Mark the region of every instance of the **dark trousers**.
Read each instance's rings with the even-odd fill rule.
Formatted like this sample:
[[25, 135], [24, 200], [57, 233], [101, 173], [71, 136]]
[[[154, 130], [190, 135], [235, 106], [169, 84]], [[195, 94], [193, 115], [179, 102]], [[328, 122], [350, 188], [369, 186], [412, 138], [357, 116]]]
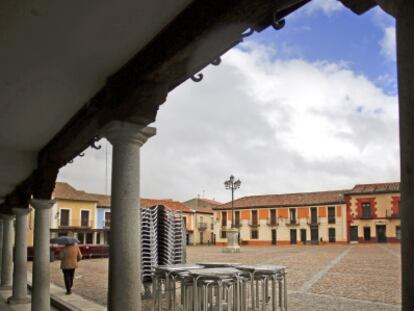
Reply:
[[73, 284], [75, 269], [62, 269], [64, 277], [64, 281], [66, 289], [69, 292], [71, 289], [73, 285]]

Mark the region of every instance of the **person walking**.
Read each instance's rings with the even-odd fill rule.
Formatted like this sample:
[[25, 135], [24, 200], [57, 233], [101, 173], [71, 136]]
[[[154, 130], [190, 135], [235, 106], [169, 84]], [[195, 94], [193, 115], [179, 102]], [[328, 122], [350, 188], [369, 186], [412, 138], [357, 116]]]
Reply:
[[70, 295], [73, 284], [75, 269], [78, 268], [78, 262], [82, 259], [82, 255], [78, 245], [74, 244], [67, 244], [64, 249], [61, 253], [61, 268], [63, 273], [66, 290], [66, 295]]

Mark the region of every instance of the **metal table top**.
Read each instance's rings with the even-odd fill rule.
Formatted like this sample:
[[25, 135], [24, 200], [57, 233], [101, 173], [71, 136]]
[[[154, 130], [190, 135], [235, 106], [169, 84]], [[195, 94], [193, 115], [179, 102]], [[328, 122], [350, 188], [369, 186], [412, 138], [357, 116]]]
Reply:
[[207, 268], [213, 268], [230, 267], [235, 267], [239, 265], [240, 265], [240, 263], [236, 263], [222, 262], [204, 262], [202, 263], [196, 263], [199, 265], [203, 266]]
[[189, 274], [193, 276], [210, 277], [232, 276], [240, 275], [239, 274], [243, 272], [235, 268], [229, 267], [224, 267], [222, 268], [209, 268], [193, 270], [189, 271]]
[[268, 273], [275, 273], [283, 271], [286, 272], [287, 268], [286, 266], [276, 265], [240, 265], [236, 267], [238, 268], [238, 269], [251, 272]]
[[165, 265], [161, 265], [156, 267], [155, 270], [158, 272], [179, 272], [191, 270], [196, 269], [201, 269], [204, 267], [196, 264], [187, 263], [185, 264]]

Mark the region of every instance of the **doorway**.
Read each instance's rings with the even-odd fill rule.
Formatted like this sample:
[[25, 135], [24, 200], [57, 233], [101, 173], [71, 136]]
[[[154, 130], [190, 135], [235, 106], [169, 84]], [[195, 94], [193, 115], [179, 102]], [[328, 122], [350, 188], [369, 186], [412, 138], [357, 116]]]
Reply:
[[356, 226], [350, 226], [350, 241], [353, 242], [357, 242], [358, 240], [358, 227]]
[[371, 228], [369, 227], [365, 227], [363, 228], [364, 232], [364, 240], [366, 241], [370, 241], [371, 239]]
[[301, 242], [305, 245], [306, 245], [306, 229], [300, 229]]
[[277, 234], [276, 229], [272, 229], [271, 233], [272, 239], [272, 245], [276, 245], [277, 243]]
[[378, 241], [380, 243], [385, 243], [387, 242], [386, 231], [386, 225], [376, 225], [377, 242]]
[[297, 230], [295, 229], [290, 229], [290, 243], [292, 244], [296, 244], [297, 242]]
[[319, 237], [318, 228], [311, 228], [311, 243], [315, 245], [319, 243]]

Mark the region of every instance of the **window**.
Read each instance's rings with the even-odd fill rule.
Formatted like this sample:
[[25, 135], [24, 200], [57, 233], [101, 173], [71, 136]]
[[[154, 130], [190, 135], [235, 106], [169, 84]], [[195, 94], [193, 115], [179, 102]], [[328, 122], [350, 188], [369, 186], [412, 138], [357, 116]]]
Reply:
[[88, 227], [89, 225], [89, 212], [90, 214], [89, 210], [82, 210], [81, 213], [81, 226], [84, 227]]
[[335, 222], [335, 207], [333, 206], [329, 206], [328, 209], [328, 223], [330, 224], [334, 224]]
[[371, 203], [367, 202], [361, 204], [362, 210], [362, 218], [372, 218], [371, 211]]
[[105, 215], [105, 227], [110, 227], [110, 222], [111, 214], [110, 212], [106, 212]]
[[251, 230], [251, 239], [258, 239], [258, 230]]
[[66, 209], [60, 209], [60, 226], [69, 226], [69, 216], [70, 210]]
[[270, 212], [270, 223], [273, 225], [277, 224], [276, 223], [276, 211], [275, 209], [271, 209]]
[[221, 237], [222, 239], [226, 239], [227, 238], [226, 233], [225, 229], [224, 231], [223, 229], [221, 232]]
[[289, 208], [290, 218], [290, 223], [295, 224], [296, 222], [296, 209], [291, 208], [290, 210]]
[[222, 223], [222, 227], [225, 228], [227, 227], [227, 212], [222, 212], [222, 220], [221, 218]]
[[240, 226], [240, 211], [235, 211], [235, 220], [234, 222], [236, 227]]
[[100, 232], [96, 233], [96, 244], [100, 244], [100, 233], [98, 233]]
[[257, 225], [258, 223], [258, 219], [257, 210], [252, 210], [252, 223], [253, 225]]

